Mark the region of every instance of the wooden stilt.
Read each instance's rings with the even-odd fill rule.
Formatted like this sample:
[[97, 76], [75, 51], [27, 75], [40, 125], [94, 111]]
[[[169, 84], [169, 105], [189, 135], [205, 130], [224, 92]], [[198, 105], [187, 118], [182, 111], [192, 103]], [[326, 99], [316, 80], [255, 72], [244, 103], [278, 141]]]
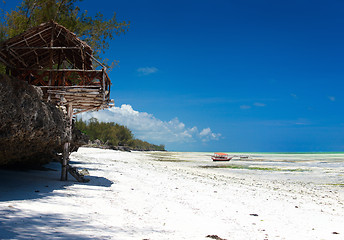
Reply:
[[67, 127], [66, 131], [68, 135], [68, 142], [67, 142], [64, 144], [63, 153], [62, 168], [61, 173], [61, 181], [65, 181], [67, 180], [68, 172], [68, 167], [70, 151], [70, 145], [72, 138], [72, 123], [73, 111], [72, 104], [68, 104], [67, 109], [67, 115], [69, 119], [69, 123]]
[[63, 153], [62, 167], [61, 174], [61, 181], [67, 181], [67, 170], [69, 155], [69, 143], [66, 143], [64, 144]]

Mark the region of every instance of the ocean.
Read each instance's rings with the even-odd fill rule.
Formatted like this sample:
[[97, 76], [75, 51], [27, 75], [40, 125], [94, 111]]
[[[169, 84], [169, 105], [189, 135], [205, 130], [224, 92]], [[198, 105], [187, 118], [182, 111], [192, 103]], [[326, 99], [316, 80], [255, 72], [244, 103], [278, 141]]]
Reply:
[[214, 162], [210, 159], [213, 153], [209, 152], [149, 152], [150, 157], [152, 157], [153, 161], [168, 162], [178, 163], [178, 165], [203, 169], [206, 171], [214, 171], [222, 174], [236, 177], [254, 175], [267, 180], [281, 180], [329, 185], [344, 186], [344, 152], [322, 153], [253, 153], [225, 152], [234, 157], [228, 162]]

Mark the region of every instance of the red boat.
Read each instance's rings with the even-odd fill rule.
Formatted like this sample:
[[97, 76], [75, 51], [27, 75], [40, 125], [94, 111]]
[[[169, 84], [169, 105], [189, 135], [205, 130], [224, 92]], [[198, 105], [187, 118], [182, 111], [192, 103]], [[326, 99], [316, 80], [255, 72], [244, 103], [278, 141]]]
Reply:
[[211, 157], [213, 161], [229, 161], [233, 158], [228, 155], [229, 154], [221, 153], [213, 153], [215, 154]]

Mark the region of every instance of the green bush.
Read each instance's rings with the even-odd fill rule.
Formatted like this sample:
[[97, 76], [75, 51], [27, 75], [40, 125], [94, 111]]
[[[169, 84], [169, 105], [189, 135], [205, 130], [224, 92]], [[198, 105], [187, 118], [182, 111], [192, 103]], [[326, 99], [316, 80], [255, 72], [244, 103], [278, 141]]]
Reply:
[[124, 126], [113, 122], [107, 123], [103, 122], [99, 122], [96, 118], [92, 118], [87, 122], [80, 119], [75, 122], [75, 127], [85, 134], [93, 141], [98, 139], [104, 143], [106, 143], [111, 146], [125, 146], [129, 147], [134, 150], [142, 150], [161, 151], [165, 151], [165, 145], [155, 145], [139, 139], [134, 138], [134, 136], [131, 131], [131, 130]]

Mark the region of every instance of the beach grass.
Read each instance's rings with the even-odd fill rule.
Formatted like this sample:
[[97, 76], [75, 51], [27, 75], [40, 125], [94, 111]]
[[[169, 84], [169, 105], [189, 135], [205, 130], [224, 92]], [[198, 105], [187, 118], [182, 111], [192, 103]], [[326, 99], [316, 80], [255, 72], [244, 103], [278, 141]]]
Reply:
[[188, 160], [180, 159], [179, 157], [172, 153], [168, 152], [154, 152], [149, 154], [152, 158], [152, 160], [162, 162], [190, 162], [190, 160]]
[[296, 172], [302, 172], [309, 171], [311, 170], [298, 168], [292, 169], [280, 168], [266, 167], [248, 166], [233, 164], [229, 164], [231, 165], [220, 165], [206, 166], [202, 166], [202, 168], [215, 168], [213, 169], [220, 168], [239, 169], [251, 170], [255, 170], [272, 171], [277, 171]]
[[157, 159], [153, 159], [154, 161], [167, 162], [191, 162], [188, 160], [174, 159], [159, 158], [155, 158]]

